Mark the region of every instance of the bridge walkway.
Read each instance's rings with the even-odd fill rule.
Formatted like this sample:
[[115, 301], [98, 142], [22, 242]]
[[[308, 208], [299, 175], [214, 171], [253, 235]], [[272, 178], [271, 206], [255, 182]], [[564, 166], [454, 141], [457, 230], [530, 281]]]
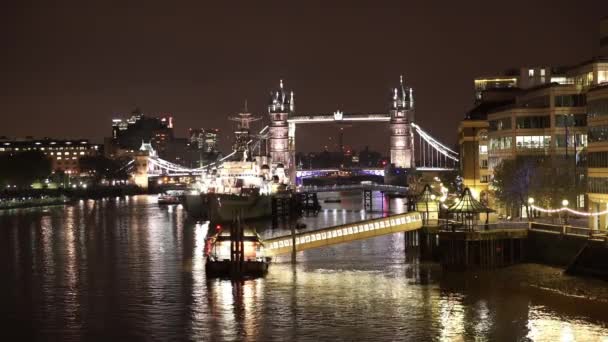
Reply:
[[[411, 212], [403, 214], [399, 214], [386, 217], [373, 219], [335, 226], [307, 232], [303, 232], [296, 234], [295, 239], [296, 251], [300, 251], [328, 246], [385, 235], [414, 230], [418, 229], [422, 227], [422, 216], [417, 212]], [[286, 235], [265, 240], [264, 243], [267, 255], [271, 256], [291, 253], [292, 249], [292, 235]]]

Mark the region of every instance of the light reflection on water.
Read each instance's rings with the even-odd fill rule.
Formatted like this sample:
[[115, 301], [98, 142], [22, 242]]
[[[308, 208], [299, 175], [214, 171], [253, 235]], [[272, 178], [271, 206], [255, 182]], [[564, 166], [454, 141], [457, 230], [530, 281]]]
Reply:
[[[0, 241], [5, 260], [0, 266], [5, 279], [0, 284], [1, 319], [6, 327], [1, 333], [19, 339], [170, 339], [264, 341], [281, 340], [472, 340], [535, 340], [546, 341], [569, 340], [590, 341], [608, 339], [608, 320], [605, 302], [564, 296], [526, 286], [548, 277], [557, 278], [555, 268], [527, 265], [489, 273], [444, 273], [438, 265], [424, 262], [403, 251], [403, 235], [388, 236], [299, 253], [297, 267], [290, 265], [287, 258], [277, 258], [265, 278], [238, 282], [206, 278], [203, 258], [205, 227], [188, 219], [182, 207], [157, 207], [154, 197], [139, 196], [126, 199], [82, 202], [70, 207], [0, 212]], [[351, 210], [341, 211], [332, 203], [316, 218], [304, 218], [309, 230], [317, 225], [334, 224], [361, 219], [360, 197], [346, 196], [341, 204]], [[286, 234], [288, 225], [274, 229], [269, 228], [269, 221], [254, 223], [264, 236]], [[604, 282], [576, 281], [588, 291], [605, 297]], [[402, 209], [404, 203], [392, 200], [391, 209]], [[556, 284], [574, 282], [558, 275]], [[514, 269], [520, 278], [513, 280]], [[373, 205], [380, 208], [378, 197]], [[364, 213], [365, 217], [381, 215]]]

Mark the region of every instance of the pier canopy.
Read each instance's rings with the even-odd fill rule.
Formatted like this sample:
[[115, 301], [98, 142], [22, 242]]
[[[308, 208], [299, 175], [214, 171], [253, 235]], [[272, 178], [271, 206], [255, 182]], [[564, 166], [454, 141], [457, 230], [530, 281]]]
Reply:
[[418, 196], [416, 200], [416, 210], [423, 215], [423, 221], [424, 225], [429, 225], [429, 223], [433, 221], [438, 222], [438, 216], [439, 208], [438, 197], [432, 190], [430, 185], [426, 184], [423, 189], [423, 190]]
[[494, 211], [494, 210], [484, 205], [473, 197], [469, 188], [465, 188], [461, 196], [447, 210], [448, 215], [454, 218], [454, 221], [452, 221], [453, 229], [458, 225], [466, 230], [473, 230], [480, 220], [480, 214], [485, 212], [485, 227], [488, 228], [489, 218], [489, 214]]

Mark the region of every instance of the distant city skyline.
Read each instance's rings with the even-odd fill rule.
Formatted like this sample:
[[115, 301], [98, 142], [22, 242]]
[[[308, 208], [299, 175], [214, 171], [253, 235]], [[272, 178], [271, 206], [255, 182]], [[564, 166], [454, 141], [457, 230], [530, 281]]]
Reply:
[[[3, 9], [0, 34], [5, 48], [0, 60], [0, 111], [5, 119], [0, 135], [19, 136], [85, 138], [98, 142], [111, 134], [111, 119], [122, 113], [126, 116], [137, 106], [147, 113], [169, 113], [174, 117], [176, 135], [184, 136], [190, 127], [216, 127], [222, 131], [221, 148], [229, 147], [233, 125], [227, 118], [239, 112], [246, 98], [253, 114], [267, 116], [268, 93], [281, 78], [295, 93], [296, 113], [367, 112], [388, 111], [388, 93], [402, 73], [414, 90], [417, 100], [416, 119], [435, 136], [451, 146], [456, 143], [455, 126], [473, 106], [473, 78], [513, 67], [533, 65], [568, 65], [598, 54], [598, 19], [608, 14], [608, 2], [587, 1], [585, 6], [568, 1], [511, 2], [489, 6], [486, 2], [450, 3], [435, 8], [419, 3], [386, 3], [380, 8], [377, 3], [339, 2], [323, 7], [288, 5], [284, 3], [210, 8], [200, 4], [173, 8], [168, 16], [165, 3], [147, 2], [141, 7], [118, 8], [109, 4], [43, 3], [26, 7], [16, 2]], [[386, 125], [355, 125], [344, 137], [346, 145], [349, 141], [381, 151], [388, 150]], [[298, 130], [298, 152], [321, 150], [336, 129], [328, 125]]]

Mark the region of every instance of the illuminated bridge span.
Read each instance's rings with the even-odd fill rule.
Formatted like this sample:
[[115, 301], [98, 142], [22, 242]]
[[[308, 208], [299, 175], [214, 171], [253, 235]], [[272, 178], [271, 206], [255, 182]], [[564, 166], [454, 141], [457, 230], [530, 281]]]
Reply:
[[378, 191], [388, 193], [408, 194], [408, 187], [391, 185], [377, 184], [354, 184], [352, 185], [346, 185], [324, 186], [302, 186], [297, 188], [297, 192], [312, 192], [316, 193], [323, 192], [354, 191], [356, 190], [366, 191]]
[[322, 177], [326, 177], [334, 175], [339, 175], [343, 173], [346, 173], [351, 176], [361, 175], [374, 176], [384, 176], [384, 169], [378, 168], [371, 168], [361, 169], [357, 168], [347, 169], [339, 169], [335, 168], [333, 169], [302, 169], [296, 171], [296, 178], [299, 179], [313, 178]]
[[[422, 218], [420, 214], [416, 212], [409, 213], [380, 218], [326, 228], [314, 231], [299, 233], [295, 235], [295, 243], [296, 251], [301, 251], [316, 248], [320, 248], [333, 245], [385, 235], [415, 230], [422, 227]], [[271, 256], [291, 253], [292, 249], [292, 235], [268, 239], [264, 241], [267, 254]]]
[[[440, 142], [416, 124], [413, 89], [405, 84], [401, 76], [398, 87], [391, 89], [388, 111], [368, 113], [345, 113], [339, 110], [332, 113], [312, 114], [297, 114], [295, 110], [294, 93], [284, 89], [282, 80], [277, 91], [272, 91], [268, 108], [268, 117], [271, 122], [248, 142], [250, 156], [257, 156], [270, 157], [271, 168], [281, 166], [292, 184], [296, 184], [297, 177], [296, 150], [296, 126], [300, 124], [358, 122], [386, 122], [390, 132], [387, 137], [389, 141], [390, 161], [397, 169], [416, 169], [424, 171], [440, 171], [456, 169], [459, 158], [457, 153]], [[135, 166], [143, 181], [146, 176], [171, 175], [191, 175], [204, 172], [211, 167], [220, 167], [223, 161], [242, 154], [233, 151], [222, 160], [196, 168], [187, 168], [150, 155], [149, 162], [141, 160]], [[380, 176], [384, 176], [384, 171], [368, 169], [360, 171]], [[301, 170], [305, 177], [317, 177], [317, 173], [307, 173]], [[149, 167], [147, 174], [144, 166]]]

